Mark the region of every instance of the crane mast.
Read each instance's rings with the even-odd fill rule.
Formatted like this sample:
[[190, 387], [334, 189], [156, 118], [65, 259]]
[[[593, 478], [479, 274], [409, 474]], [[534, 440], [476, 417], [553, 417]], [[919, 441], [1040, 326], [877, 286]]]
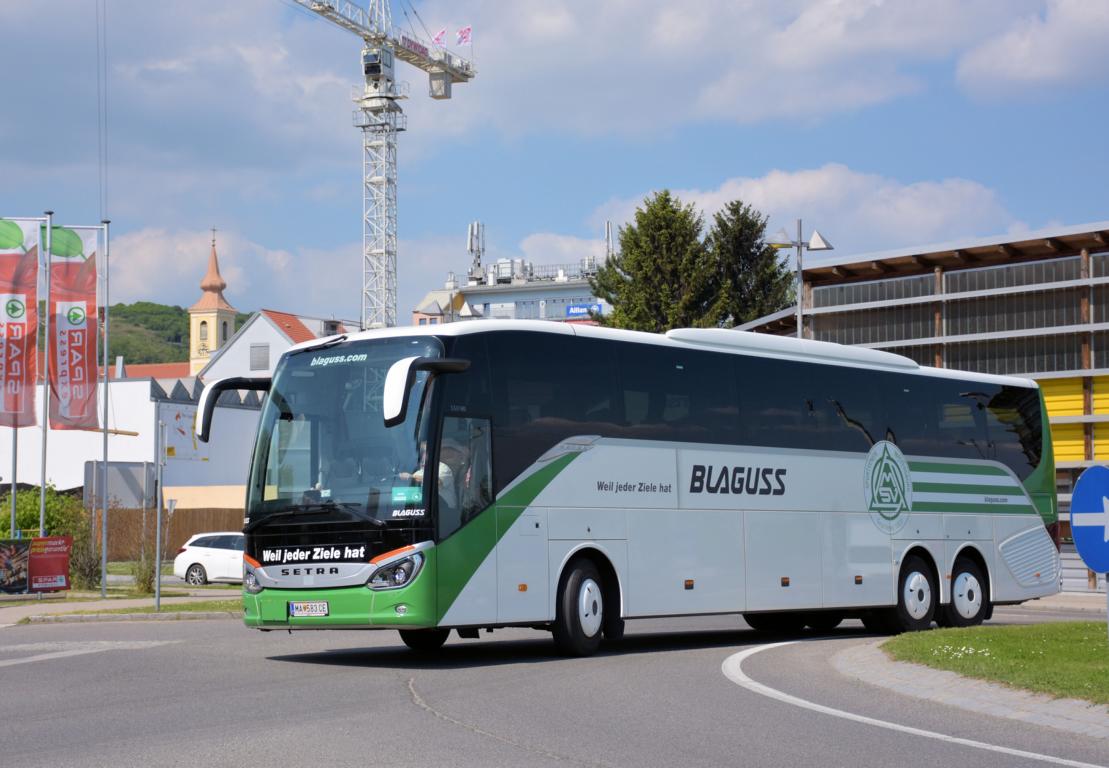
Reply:
[[408, 96], [407, 84], [395, 80], [395, 64], [398, 59], [427, 72], [429, 79], [429, 95], [435, 99], [450, 99], [452, 84], [468, 82], [476, 73], [471, 62], [392, 28], [390, 0], [371, 0], [367, 9], [343, 0], [294, 0], [300, 5], [363, 39], [362, 70], [364, 85], [352, 94], [356, 107], [353, 114], [353, 124], [363, 132], [363, 223], [361, 321], [364, 329], [396, 326], [397, 264], [397, 134], [408, 126], [399, 102]]

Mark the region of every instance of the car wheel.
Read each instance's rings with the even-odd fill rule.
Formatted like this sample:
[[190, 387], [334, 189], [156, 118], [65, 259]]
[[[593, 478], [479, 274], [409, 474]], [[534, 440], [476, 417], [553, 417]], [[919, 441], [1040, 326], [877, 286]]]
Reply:
[[195, 586], [200, 586], [208, 583], [206, 571], [202, 565], [198, 564], [193, 564], [187, 569], [185, 577], [186, 583]]
[[585, 559], [578, 559], [569, 565], [561, 581], [556, 608], [556, 615], [553, 631], [556, 647], [566, 655], [587, 656], [596, 652], [602, 639], [605, 621], [602, 579], [593, 563]]
[[761, 632], [780, 634], [794, 634], [800, 632], [806, 624], [806, 617], [802, 614], [795, 612], [778, 612], [774, 613], [743, 613], [743, 619], [752, 629]]
[[941, 608], [944, 625], [954, 627], [966, 627], [981, 624], [987, 614], [989, 606], [988, 584], [979, 566], [968, 558], [958, 558], [952, 571], [951, 602]]
[[439, 650], [445, 642], [449, 634], [450, 629], [421, 629], [399, 630], [400, 637], [408, 648], [419, 653], [429, 653]]

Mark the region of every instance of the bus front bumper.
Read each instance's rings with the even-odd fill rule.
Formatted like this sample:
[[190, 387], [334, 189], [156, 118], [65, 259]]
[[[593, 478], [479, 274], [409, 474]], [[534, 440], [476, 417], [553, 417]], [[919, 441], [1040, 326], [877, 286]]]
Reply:
[[[432, 627], [436, 625], [436, 607], [434, 581], [424, 569], [410, 585], [401, 588], [377, 591], [362, 587], [303, 589], [282, 589], [268, 588], [257, 594], [243, 593], [245, 626], [264, 629], [408, 628]], [[292, 603], [325, 603], [327, 613], [322, 616], [292, 616]]]

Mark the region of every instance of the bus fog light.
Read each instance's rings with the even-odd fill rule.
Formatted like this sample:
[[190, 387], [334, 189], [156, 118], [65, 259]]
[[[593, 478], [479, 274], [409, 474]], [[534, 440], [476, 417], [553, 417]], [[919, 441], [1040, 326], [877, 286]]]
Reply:
[[250, 594], [259, 594], [264, 588], [259, 582], [257, 577], [253, 570], [247, 569], [244, 574], [243, 585], [245, 591]]
[[421, 567], [424, 559], [421, 554], [416, 553], [408, 557], [385, 566], [376, 571], [370, 579], [367, 586], [373, 590], [394, 589], [406, 586], [414, 579]]
[[407, 613], [408, 609], [407, 605], [403, 604], [399, 604], [395, 606], [395, 611], [397, 615], [404, 615]]

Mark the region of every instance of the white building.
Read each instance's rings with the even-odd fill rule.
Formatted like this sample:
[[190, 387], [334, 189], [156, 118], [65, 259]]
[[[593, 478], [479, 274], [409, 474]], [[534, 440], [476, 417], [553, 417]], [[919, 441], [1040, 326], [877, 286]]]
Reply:
[[[222, 295], [227, 286], [220, 273], [214, 240], [199, 301], [190, 308], [190, 361], [175, 363], [124, 365], [122, 372], [112, 369], [108, 386], [108, 462], [156, 462], [155, 435], [160, 421], [166, 425], [167, 458], [164, 476], [166, 499], [176, 499], [180, 508], [241, 508], [245, 499], [245, 484], [259, 413], [259, 398], [255, 392], [225, 393], [219, 401], [210, 443], [200, 443], [195, 436], [196, 405], [204, 380], [221, 377], [271, 374], [276, 360], [292, 344], [344, 330], [343, 323], [268, 310], [255, 313], [236, 333], [232, 333], [235, 311]], [[47, 439], [46, 481], [61, 490], [83, 486], [86, 462], [103, 459], [103, 431], [50, 430]], [[17, 482], [38, 486], [41, 476], [42, 425], [18, 429]], [[11, 483], [13, 429], [0, 426], [0, 485]], [[41, 414], [42, 385], [36, 389], [36, 414]], [[99, 407], [103, 409], [104, 384], [99, 385]]]

